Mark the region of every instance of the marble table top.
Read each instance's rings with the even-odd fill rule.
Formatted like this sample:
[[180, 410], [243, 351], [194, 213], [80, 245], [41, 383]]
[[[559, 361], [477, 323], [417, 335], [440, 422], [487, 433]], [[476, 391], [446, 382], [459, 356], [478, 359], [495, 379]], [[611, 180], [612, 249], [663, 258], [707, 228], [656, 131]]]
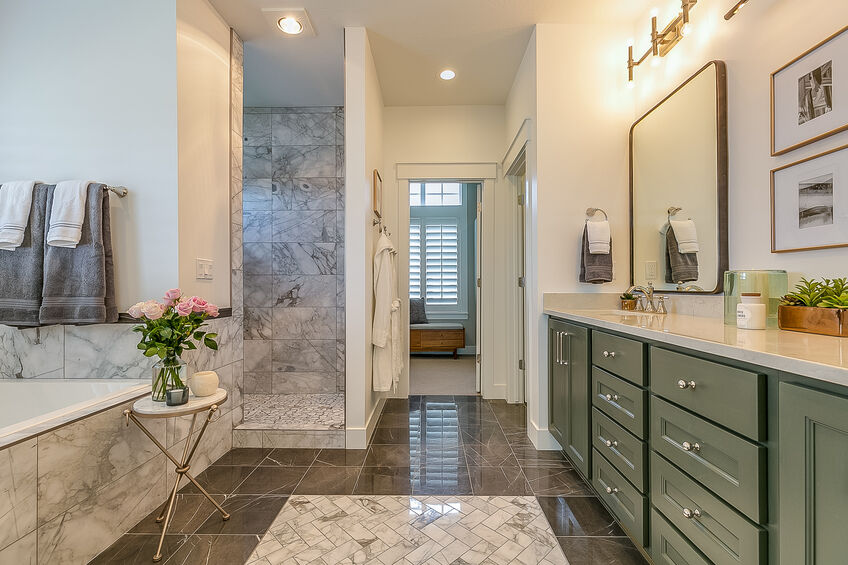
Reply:
[[132, 411], [137, 417], [154, 418], [168, 418], [194, 414], [208, 409], [213, 405], [219, 405], [224, 403], [228, 399], [227, 391], [219, 387], [212, 395], [201, 397], [190, 395], [188, 403], [177, 406], [169, 406], [164, 402], [155, 402], [149, 395], [136, 401], [132, 407]]
[[613, 310], [590, 310], [555, 308], [548, 307], [543, 312], [547, 315], [660, 342], [799, 375], [822, 381], [848, 386], [848, 338], [810, 334], [776, 329], [756, 330], [738, 329], [734, 326], [724, 324], [723, 318], [717, 318], [679, 314], [660, 315], [641, 312], [625, 312]]

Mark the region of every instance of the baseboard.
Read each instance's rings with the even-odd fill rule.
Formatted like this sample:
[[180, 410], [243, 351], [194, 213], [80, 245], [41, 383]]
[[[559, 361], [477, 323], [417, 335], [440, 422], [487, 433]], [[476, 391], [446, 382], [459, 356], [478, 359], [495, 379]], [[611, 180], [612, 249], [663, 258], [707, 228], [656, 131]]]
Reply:
[[506, 400], [507, 396], [507, 389], [505, 384], [494, 384], [487, 388], [489, 389], [483, 391], [483, 397], [486, 399], [495, 399]]
[[536, 449], [541, 451], [552, 450], [560, 451], [563, 449], [547, 428], [539, 428], [536, 423], [531, 420], [528, 429], [528, 437], [536, 448]]
[[345, 433], [345, 449], [365, 449], [368, 445], [370, 439], [373, 434], [386, 401], [386, 397], [380, 397], [375, 405], [374, 409], [369, 416], [366, 427], [346, 428]]

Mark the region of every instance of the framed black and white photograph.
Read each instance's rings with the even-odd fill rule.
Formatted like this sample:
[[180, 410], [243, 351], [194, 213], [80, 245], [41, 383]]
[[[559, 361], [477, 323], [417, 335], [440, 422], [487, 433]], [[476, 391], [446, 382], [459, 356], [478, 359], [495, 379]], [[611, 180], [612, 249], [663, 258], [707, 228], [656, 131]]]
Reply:
[[382, 184], [383, 182], [380, 174], [377, 169], [373, 169], [372, 188], [372, 195], [373, 211], [377, 218], [382, 218]]
[[848, 128], [848, 26], [771, 74], [771, 103], [772, 155], [780, 155], [827, 137]]
[[848, 246], [848, 145], [771, 170], [771, 225], [772, 253], [779, 253]]

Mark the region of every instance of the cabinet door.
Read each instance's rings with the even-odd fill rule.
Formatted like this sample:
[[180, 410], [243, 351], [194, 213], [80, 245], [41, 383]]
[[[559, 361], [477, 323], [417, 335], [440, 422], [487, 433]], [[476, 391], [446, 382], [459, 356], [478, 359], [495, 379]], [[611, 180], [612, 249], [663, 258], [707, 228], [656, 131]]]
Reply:
[[848, 398], [809, 389], [786, 383], [779, 383], [779, 492], [780, 564], [807, 565], [837, 563], [846, 563], [846, 523], [848, 519]]
[[564, 447], [565, 443], [566, 417], [565, 382], [567, 366], [563, 364], [561, 347], [563, 338], [563, 323], [551, 319], [548, 324], [549, 378], [549, 430], [556, 440]]

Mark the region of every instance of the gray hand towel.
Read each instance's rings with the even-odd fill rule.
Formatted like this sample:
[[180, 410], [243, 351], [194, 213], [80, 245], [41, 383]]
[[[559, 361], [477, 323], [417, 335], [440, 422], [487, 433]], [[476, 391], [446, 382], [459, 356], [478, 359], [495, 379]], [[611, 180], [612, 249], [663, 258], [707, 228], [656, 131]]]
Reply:
[[666, 233], [666, 273], [665, 282], [674, 284], [695, 281], [699, 279], [699, 270], [697, 253], [680, 253], [678, 243], [673, 229], [670, 225]]
[[0, 251], [0, 319], [0, 323], [12, 326], [38, 326], [42, 291], [46, 205], [49, 186], [42, 184], [36, 184], [32, 193], [32, 205], [22, 244], [12, 251]]
[[599, 284], [611, 282], [613, 277], [613, 269], [612, 240], [610, 240], [610, 250], [608, 254], [590, 254], [589, 248], [587, 228], [584, 226], [582, 241], [581, 260], [581, 265], [579, 277], [579, 282]]
[[[81, 239], [76, 248], [46, 246], [44, 253], [44, 279], [40, 320], [41, 324], [86, 324], [118, 321], [114, 293], [114, 268], [112, 254], [111, 233], [108, 192], [103, 184], [91, 183], [88, 188], [85, 218], [83, 222]], [[52, 190], [48, 193], [46, 224], [49, 225], [53, 194]]]

